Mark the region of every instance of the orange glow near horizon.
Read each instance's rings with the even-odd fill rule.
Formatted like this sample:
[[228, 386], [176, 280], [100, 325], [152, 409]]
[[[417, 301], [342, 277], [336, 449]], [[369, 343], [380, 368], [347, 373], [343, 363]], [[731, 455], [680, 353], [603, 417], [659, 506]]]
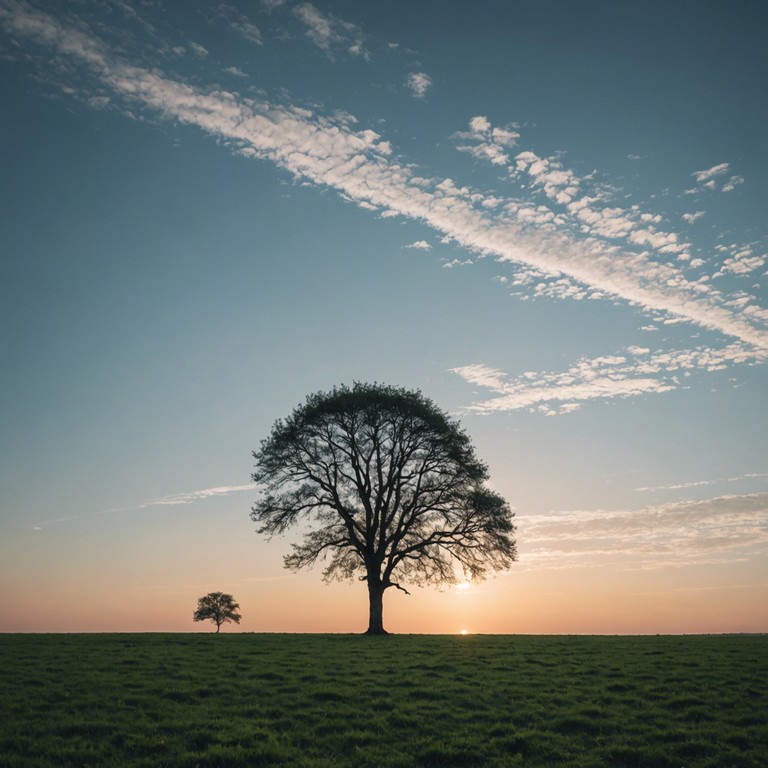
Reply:
[[[751, 584], [658, 588], [636, 573], [605, 581], [597, 572], [528, 572], [517, 574], [513, 572], [485, 582], [440, 591], [413, 587], [410, 597], [391, 589], [385, 596], [384, 610], [385, 628], [394, 633], [445, 634], [469, 634], [469, 626], [474, 634], [680, 634], [750, 632], [768, 632], [768, 587]], [[206, 622], [194, 623], [191, 618], [199, 596], [215, 589], [232, 593], [240, 605], [243, 618], [240, 625], [225, 624], [222, 632], [362, 633], [367, 623], [367, 595], [362, 584], [323, 584], [316, 573], [302, 574], [272, 581], [213, 582], [160, 589], [138, 583], [116, 585], [105, 578], [86, 586], [85, 574], [69, 573], [55, 584], [38, 584], [34, 592], [17, 591], [5, 594], [0, 630], [6, 632], [209, 632], [214, 628]]]
[[[265, 542], [247, 529], [247, 535], [233, 537], [204, 509], [195, 518], [188, 512], [183, 524], [172, 516], [123, 521], [119, 546], [107, 551], [103, 542], [114, 540], [108, 519], [96, 518], [24, 534], [0, 567], [3, 585], [0, 632], [210, 632], [214, 626], [191, 621], [199, 597], [211, 591], [229, 592], [241, 606], [242, 623], [223, 625], [222, 632], [361, 633], [367, 627], [368, 595], [362, 582], [323, 584], [320, 568], [295, 574], [282, 569], [282, 557], [290, 547], [290, 539]], [[456, 635], [462, 628], [474, 634], [656, 634], [768, 632], [768, 584], [763, 563], [757, 560], [700, 566], [634, 569], [593, 562], [577, 567], [534, 567], [524, 553], [510, 571], [480, 582], [462, 582], [439, 589], [406, 585], [411, 595], [390, 588], [384, 597], [384, 625], [389, 632]], [[154, 523], [149, 537], [146, 523]]]

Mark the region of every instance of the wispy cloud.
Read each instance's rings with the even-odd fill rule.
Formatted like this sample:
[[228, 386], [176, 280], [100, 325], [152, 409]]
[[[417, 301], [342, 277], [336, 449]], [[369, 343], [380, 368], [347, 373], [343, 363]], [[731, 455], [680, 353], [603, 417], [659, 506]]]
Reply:
[[488, 389], [497, 396], [476, 402], [464, 409], [468, 413], [486, 414], [523, 409], [551, 416], [577, 411], [584, 402], [595, 399], [622, 398], [646, 394], [667, 392], [684, 386], [685, 377], [693, 371], [719, 371], [733, 364], [754, 364], [768, 361], [768, 350], [758, 351], [751, 347], [737, 342], [720, 349], [714, 349], [702, 346], [685, 350], [662, 351], [653, 353], [647, 348], [629, 347], [620, 354], [581, 359], [562, 372], [526, 372], [516, 377], [509, 377], [503, 372], [482, 364], [464, 365], [451, 370], [471, 384]]
[[[81, 66], [80, 92], [99, 88], [133, 108], [147, 109], [167, 119], [196, 126], [243, 155], [271, 161], [303, 181], [334, 189], [360, 206], [420, 221], [450, 240], [476, 254], [492, 256], [516, 271], [517, 285], [526, 285], [533, 295], [620, 299], [650, 312], [698, 324], [763, 349], [768, 348], [767, 313], [749, 296], [738, 308], [708, 280], [688, 277], [678, 262], [686, 258], [688, 245], [677, 234], [661, 229], [654, 215], [634, 208], [618, 209], [582, 193], [585, 181], [563, 168], [557, 158], [543, 158], [526, 151], [517, 154], [511, 173], [523, 176], [553, 204], [543, 205], [532, 200], [487, 195], [448, 179], [422, 178], [413, 166], [393, 154], [391, 145], [373, 130], [354, 130], [347, 119], [322, 115], [302, 107], [277, 104], [213, 87], [205, 88], [171, 78], [155, 66], [139, 66], [111, 53], [101, 40], [82, 25], [71, 25], [18, 1], [0, 0], [0, 22], [13, 36], [33, 41]], [[487, 120], [475, 118], [469, 126], [476, 143], [509, 148], [517, 139], [513, 128], [494, 129]], [[318, 31], [318, 41], [333, 41], [333, 23], [327, 36]], [[313, 6], [305, 2], [301, 12], [311, 19]]]
[[[533, 189], [541, 192], [547, 203], [533, 205], [530, 201], [514, 200], [506, 203], [507, 210], [513, 209], [519, 219], [533, 227], [565, 230], [601, 240], [606, 244], [622, 242], [628, 248], [647, 248], [646, 253], [675, 260], [685, 269], [695, 270], [707, 263], [705, 259], [691, 256], [692, 245], [680, 233], [662, 227], [663, 217], [636, 204], [628, 207], [612, 202], [617, 190], [608, 185], [595, 183], [594, 173], [582, 178], [564, 166], [559, 156], [541, 157], [529, 150], [518, 152], [512, 165], [506, 148], [515, 144], [520, 137], [514, 125], [495, 129], [485, 116], [476, 116], [469, 123], [470, 130], [457, 133], [456, 137], [468, 142], [457, 146], [458, 150], [469, 152], [476, 157], [507, 168], [512, 179], [528, 181]], [[589, 298], [591, 294], [566, 276], [542, 281], [541, 270], [520, 270], [513, 285], [529, 288], [533, 285], [538, 296], [578, 299]], [[744, 275], [763, 266], [768, 258], [765, 254], [754, 256], [750, 248], [739, 243], [718, 248], [738, 252], [739, 258], [730, 259], [711, 278], [727, 274]], [[714, 189], [722, 176], [730, 171], [730, 164], [725, 163], [691, 174], [706, 188]], [[710, 276], [701, 274], [696, 278], [687, 278], [693, 290], [703, 294], [711, 291]], [[703, 210], [682, 214], [682, 220], [691, 225], [705, 214]], [[729, 192], [745, 180], [739, 176], [732, 176], [721, 188]]]
[[518, 513], [519, 539], [521, 543], [520, 567], [541, 569], [612, 566], [628, 569], [645, 569], [688, 566], [706, 563], [724, 563], [765, 558], [768, 553], [768, 493], [724, 496], [702, 500], [688, 500], [636, 509], [570, 511], [528, 516]]
[[456, 145], [459, 151], [468, 152], [478, 159], [490, 161], [494, 165], [508, 165], [510, 161], [508, 150], [514, 146], [520, 136], [515, 125], [493, 127], [486, 116], [474, 116], [469, 123], [469, 131], [460, 131], [455, 134], [455, 138], [467, 142]]
[[685, 190], [685, 194], [696, 194], [703, 191], [715, 191], [719, 188], [722, 192], [730, 192], [740, 185], [744, 183], [744, 178], [739, 175], [731, 175], [725, 182], [722, 178], [730, 172], [730, 167], [729, 163], [721, 163], [710, 168], [692, 173], [691, 175], [698, 184], [690, 189]]
[[202, 45], [196, 42], [192, 42], [189, 44], [191, 49], [195, 55], [201, 58], [205, 58], [209, 55], [209, 51]]
[[364, 46], [364, 35], [360, 27], [351, 23], [344, 21], [330, 14], [324, 14], [308, 1], [296, 6], [293, 10], [294, 15], [305, 27], [305, 34], [314, 44], [330, 56], [341, 49], [354, 56], [361, 56], [365, 58], [369, 55]]
[[572, 229], [606, 243], [623, 242], [624, 247], [646, 249], [648, 253], [683, 263], [690, 260], [690, 244], [676, 232], [661, 229], [662, 215], [644, 210], [638, 205], [624, 207], [613, 202], [614, 192], [612, 188], [597, 183], [590, 177], [579, 177], [572, 170], [565, 168], [558, 157], [540, 157], [529, 150], [516, 154], [514, 167], [509, 169], [512, 176], [526, 179], [557, 207], [548, 206], [526, 207], [523, 214], [532, 222], [543, 223], [559, 221], [561, 227]]
[[428, 89], [432, 86], [432, 80], [428, 75], [422, 72], [415, 72], [409, 74], [406, 80], [407, 85], [414, 97], [419, 98], [424, 98]]
[[717, 484], [720, 481], [714, 480], [706, 480], [702, 481], [697, 481], [661, 486], [645, 486], [634, 489], [641, 492], [647, 492], [663, 490], [687, 490], [691, 488], [709, 486]]
[[219, 496], [223, 496], [246, 491], [254, 491], [259, 487], [254, 483], [238, 485], [220, 486], [198, 490], [190, 492], [183, 492], [162, 497], [142, 504], [137, 508], [142, 508], [151, 506], [180, 505], [190, 504], [201, 500]]
[[229, 28], [247, 40], [258, 45], [263, 45], [263, 40], [262, 34], [257, 26], [250, 21], [248, 17], [244, 14], [236, 7], [229, 3], [223, 2], [218, 5], [217, 11], [219, 18], [223, 19]]
[[248, 77], [247, 73], [235, 66], [228, 66], [223, 71], [236, 77], [244, 78]]
[[711, 480], [702, 480], [668, 485], [656, 486], [647, 486], [639, 487], [634, 490], [641, 492], [650, 492], [672, 490], [686, 490], [691, 488], [709, 486], [727, 483], [741, 482], [753, 480], [760, 480], [768, 478], [768, 473], [747, 473], [742, 475], [724, 478], [720, 478]]
[[694, 211], [696, 212], [687, 213], [683, 214], [681, 219], [687, 223], [692, 224], [700, 218], [705, 215], [705, 211]]
[[419, 250], [428, 251], [432, 250], [432, 245], [424, 240], [419, 240], [403, 247], [410, 249], [414, 249]]
[[709, 181], [728, 172], [730, 167], [728, 163], [721, 163], [705, 170], [697, 171], [691, 175], [700, 183], [704, 183]]
[[32, 529], [38, 531], [49, 525], [117, 513], [127, 512], [159, 506], [178, 506], [191, 504], [211, 498], [227, 496], [231, 494], [249, 491], [253, 492], [258, 489], [258, 485], [254, 483], [247, 484], [219, 486], [187, 492], [172, 494], [131, 506], [117, 507], [86, 513], [47, 520], [34, 525]]
[[456, 259], [449, 260], [442, 264], [443, 268], [451, 269], [460, 266], [465, 266], [473, 264], [472, 259], [462, 259], [454, 258]]
[[744, 183], [744, 177], [736, 175], [730, 178], [722, 187], [722, 192], [728, 192], [732, 191], [737, 187]]
[[723, 259], [718, 270], [714, 276], [718, 277], [726, 274], [747, 275], [765, 266], [768, 261], [768, 252], [755, 252], [758, 243], [743, 245], [719, 245], [714, 248]]
[[[634, 279], [642, 283], [645, 276], [655, 272], [657, 279], [669, 268], [667, 286], [680, 286], [703, 299], [707, 295], [721, 294], [709, 280], [726, 273], [687, 275], [687, 271], [696, 271], [708, 262], [704, 259], [692, 256], [692, 246], [681, 233], [663, 227], [664, 217], [637, 204], [626, 207], [613, 201], [619, 191], [611, 185], [598, 183], [594, 173], [581, 177], [563, 165], [559, 156], [542, 157], [529, 150], [520, 151], [511, 160], [508, 148], [518, 143], [520, 136], [515, 125], [494, 128], [486, 116], [476, 116], [469, 122], [469, 130], [454, 135], [461, 141], [457, 148], [506, 169], [511, 180], [522, 184], [541, 196], [539, 200], [524, 196], [508, 199], [494, 198], [491, 206], [487, 197], [480, 203], [486, 207], [500, 210], [540, 236], [551, 232], [562, 241], [589, 249], [594, 256], [593, 269], [611, 253], [634, 259]], [[525, 296], [578, 299], [605, 298], [594, 279], [584, 279], [565, 269], [558, 272], [528, 266], [518, 270], [511, 285], [522, 289]], [[685, 222], [692, 223], [703, 215], [703, 211], [683, 215]], [[760, 325], [764, 325], [767, 318], [761, 313]], [[751, 312], [761, 312], [760, 306], [753, 306]], [[750, 261], [747, 266], [755, 268], [756, 261]], [[641, 300], [647, 309], [651, 308], [649, 302]], [[714, 168], [701, 173], [714, 173]]]

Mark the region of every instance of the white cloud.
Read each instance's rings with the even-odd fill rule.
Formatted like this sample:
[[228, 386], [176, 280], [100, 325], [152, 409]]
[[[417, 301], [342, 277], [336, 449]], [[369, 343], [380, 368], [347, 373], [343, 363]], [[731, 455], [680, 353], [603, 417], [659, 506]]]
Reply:
[[142, 508], [152, 506], [166, 506], [185, 505], [209, 498], [247, 491], [257, 491], [258, 485], [254, 483], [237, 485], [219, 486], [188, 492], [178, 493], [166, 496], [141, 504], [136, 508]]
[[627, 348], [622, 354], [580, 359], [563, 372], [526, 372], [512, 379], [498, 370], [479, 363], [450, 369], [468, 382], [491, 390], [495, 397], [473, 403], [464, 410], [469, 413], [484, 414], [522, 410], [552, 414], [572, 412], [582, 402], [595, 399], [623, 398], [645, 394], [667, 392], [680, 388], [679, 374], [696, 371], [715, 372], [733, 364], [754, 364], [768, 361], [768, 350], [757, 352], [746, 345], [737, 342], [721, 349], [702, 347], [686, 350], [676, 350], [651, 353], [649, 349], [635, 346]]
[[471, 265], [474, 262], [470, 259], [466, 259], [462, 260], [457, 258], [443, 263], [442, 267], [449, 269], [459, 266]]
[[475, 116], [470, 121], [469, 125], [472, 132], [476, 134], [486, 134], [490, 132], [491, 128], [491, 125], [486, 116]]
[[518, 513], [517, 520], [520, 545], [520, 567], [542, 569], [612, 566], [628, 569], [650, 569], [753, 560], [759, 563], [768, 553], [768, 493], [734, 496], [723, 496], [702, 500], [689, 500], [636, 509], [567, 511], [528, 516]]
[[691, 175], [695, 178], [697, 182], [702, 183], [706, 182], [714, 178], [714, 177], [722, 175], [728, 172], [730, 167], [728, 163], [722, 163], [705, 170], [695, 172]]
[[431, 244], [424, 240], [420, 240], [412, 243], [404, 247], [410, 249], [414, 249], [428, 251], [432, 249]]
[[469, 152], [478, 159], [485, 159], [496, 165], [507, 165], [509, 161], [508, 155], [501, 149], [499, 145], [491, 142], [484, 142], [475, 146], [465, 147], [458, 147], [459, 150]]
[[754, 256], [747, 258], [734, 257], [725, 261], [722, 266], [721, 270], [717, 275], [728, 273], [739, 275], [745, 275], [765, 266], [767, 258], [765, 254], [760, 256]]
[[705, 215], [705, 211], [695, 211], [695, 212], [683, 214], [681, 218], [687, 223], [692, 224], [700, 218]]
[[230, 29], [251, 42], [259, 45], [263, 44], [262, 35], [258, 27], [251, 22], [246, 15], [241, 12], [237, 7], [225, 2], [221, 2], [217, 9], [219, 17], [223, 18]]
[[468, 139], [475, 139], [483, 141], [488, 141], [500, 147], [511, 147], [515, 145], [520, 135], [516, 129], [517, 125], [508, 125], [494, 128], [486, 116], [475, 116], [469, 120], [469, 132], [460, 132], [456, 135], [461, 138]]
[[670, 490], [678, 490], [729, 483], [740, 482], [758, 479], [768, 478], [768, 473], [747, 473], [738, 476], [708, 480], [702, 480], [668, 485], [656, 486], [645, 486], [634, 489], [640, 492], [652, 492]]
[[714, 485], [719, 481], [711, 480], [705, 481], [698, 481], [662, 486], [649, 486], [639, 487], [634, 490], [641, 492], [653, 492], [661, 490], [677, 490]]
[[[750, 245], [719, 245], [716, 250], [728, 255], [721, 264], [719, 270], [713, 277], [717, 277], [726, 274], [731, 274], [740, 276], [747, 275], [763, 267], [768, 261], [768, 253], [756, 254], [754, 250], [755, 243]], [[740, 306], [744, 306], [752, 299], [747, 293], [738, 294], [738, 302]]]
[[[569, 413], [581, 401], [599, 398], [625, 397], [654, 392], [663, 392], [675, 388], [653, 377], [625, 377], [609, 375], [580, 375], [572, 369], [561, 375], [545, 374], [538, 381], [528, 381], [523, 378], [505, 383], [498, 397], [471, 405], [466, 410], [470, 412], [485, 414], [523, 409], [535, 412], [544, 404], [546, 414]], [[451, 369], [461, 376], [466, 378], [466, 367]]]
[[190, 47], [195, 54], [196, 55], [201, 58], [205, 58], [209, 55], [209, 51], [202, 45], [195, 42], [191, 42]]
[[[545, 205], [516, 202], [509, 205], [508, 210], [514, 209], [518, 220], [538, 226], [550, 223], [610, 241], [623, 240], [631, 246], [649, 246], [662, 254], [673, 254], [680, 261], [690, 260], [689, 244], [676, 233], [660, 230], [657, 225], [663, 221], [661, 216], [643, 211], [636, 205], [628, 209], [607, 204], [611, 195], [604, 189], [597, 188], [589, 195], [582, 190], [587, 182], [594, 187], [591, 176], [580, 178], [571, 170], [564, 168], [558, 157], [540, 157], [530, 150], [523, 150], [516, 155], [514, 165], [509, 165], [508, 169], [513, 179], [529, 179], [534, 191], [541, 191], [550, 203]], [[517, 142], [520, 134], [515, 130], [493, 128], [485, 116], [477, 116], [470, 121], [470, 131], [456, 134], [457, 138], [475, 140], [473, 144], [456, 146], [459, 150], [469, 152], [479, 159], [485, 159], [497, 165], [508, 165], [509, 159], [503, 148]], [[558, 285], [542, 286], [542, 295], [563, 296]], [[569, 285], [568, 294], [573, 298], [585, 298], [586, 292], [575, 291]], [[506, 142], [487, 141], [488, 137], [503, 135], [507, 138]]]
[[685, 190], [685, 194], [694, 194], [702, 189], [713, 191], [717, 189], [719, 183], [722, 183], [721, 192], [731, 192], [738, 186], [744, 183], [744, 178], [739, 175], [732, 175], [727, 181], [722, 182], [722, 176], [729, 173], [731, 166], [727, 163], [722, 163], [708, 169], [695, 172], [692, 175], [700, 186], [696, 188]]
[[414, 97], [419, 98], [424, 98], [425, 94], [432, 84], [431, 78], [426, 74], [422, 72], [415, 72], [409, 74], [406, 80], [406, 84], [411, 91]]
[[723, 192], [729, 192], [734, 190], [738, 186], [744, 183], [744, 177], [736, 175], [731, 177], [723, 186], [722, 189]]
[[510, 161], [507, 150], [515, 145], [520, 135], [516, 130], [514, 126], [493, 127], [486, 116], [474, 116], [469, 122], [469, 131], [455, 133], [455, 138], [466, 140], [472, 143], [456, 145], [459, 151], [468, 152], [478, 159], [490, 161], [493, 165], [506, 166]]
[[248, 484], [219, 486], [192, 491], [173, 494], [141, 503], [136, 505], [105, 509], [94, 512], [47, 520], [34, 526], [33, 530], [40, 530], [49, 525], [56, 523], [63, 523], [86, 518], [150, 508], [157, 506], [179, 506], [186, 505], [210, 498], [226, 496], [231, 494], [249, 491], [253, 492], [257, 491], [259, 486], [253, 482]]
[[244, 71], [239, 68], [235, 66], [231, 66], [224, 69], [224, 73], [225, 72], [234, 76], [242, 78], [246, 78], [249, 76]]
[[335, 17], [330, 14], [324, 14], [308, 1], [296, 6], [293, 10], [294, 15], [306, 28], [305, 34], [313, 43], [330, 56], [339, 50], [345, 49], [350, 55], [368, 58], [368, 54], [364, 46], [364, 36], [362, 31], [358, 26]]
[[318, 11], [319, 10], [309, 3], [304, 3], [294, 7], [294, 14], [304, 23], [307, 28], [306, 34], [317, 46], [326, 51], [329, 51], [332, 43], [338, 42], [339, 39], [337, 33], [333, 31], [333, 26], [330, 20]]
[[[673, 233], [660, 231], [640, 218], [642, 212], [604, 205], [602, 209], [573, 190], [584, 184], [555, 159], [520, 153], [517, 158], [536, 186], [551, 198], [572, 197], [573, 212], [519, 200], [489, 207], [484, 205], [487, 196], [449, 179], [427, 179], [417, 176], [412, 166], [393, 155], [391, 146], [373, 131], [354, 131], [348, 121], [290, 105], [281, 105], [215, 88], [207, 89], [170, 78], [155, 67], [142, 67], [115, 56], [98, 38], [22, 3], [9, 12], [7, 2], [0, 9], [0, 22], [15, 36], [31, 39], [81, 65], [81, 75], [131, 109], [147, 109], [169, 120], [191, 125], [226, 143], [242, 155], [271, 161], [305, 182], [332, 188], [359, 205], [374, 206], [385, 215], [399, 215], [421, 222], [475, 254], [491, 255], [511, 267], [527, 269], [557, 283], [553, 295], [622, 299], [645, 310], [722, 332], [758, 347], [768, 348], [764, 311], [751, 303], [736, 311], [715, 287], [691, 280], [665, 257], [685, 255], [686, 244]], [[514, 130], [494, 139], [492, 126], [490, 144], [508, 146]], [[626, 233], [623, 246], [614, 240]], [[575, 221], [584, 231], [573, 231]], [[79, 88], [89, 89], [85, 79]]]

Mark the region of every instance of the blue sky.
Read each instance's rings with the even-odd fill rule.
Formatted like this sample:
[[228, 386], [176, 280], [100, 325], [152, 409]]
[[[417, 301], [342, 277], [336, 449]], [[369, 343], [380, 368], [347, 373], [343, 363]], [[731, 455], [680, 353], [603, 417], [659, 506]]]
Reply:
[[[189, 629], [189, 615], [204, 589], [232, 591], [244, 607], [244, 629], [355, 630], [363, 620], [358, 585], [323, 586], [317, 573], [290, 576], [279, 569], [289, 541], [260, 542], [250, 521], [252, 449], [306, 394], [355, 380], [387, 382], [420, 389], [461, 420], [517, 514], [520, 561], [512, 571], [477, 589], [390, 597], [393, 628], [403, 631], [500, 631], [768, 631], [768, 419], [766, 413], [768, 333], [766, 204], [768, 200], [766, 10], [762, 3], [448, 2], [189, 2], [81, 0], [62, 3], [0, 0], [0, 165], [2, 350], [0, 465], [0, 574], [4, 585], [3, 629]], [[280, 611], [293, 604], [302, 620]]]

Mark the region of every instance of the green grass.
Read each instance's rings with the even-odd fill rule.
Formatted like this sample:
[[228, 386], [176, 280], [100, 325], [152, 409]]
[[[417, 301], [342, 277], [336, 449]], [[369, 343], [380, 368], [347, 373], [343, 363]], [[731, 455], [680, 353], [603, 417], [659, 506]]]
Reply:
[[509, 766], [728, 767], [768, 765], [768, 636], [606, 637], [269, 635], [249, 634], [195, 635], [0, 635], [0, 763], [1, 767], [94, 766], [291, 766], [324, 767]]

